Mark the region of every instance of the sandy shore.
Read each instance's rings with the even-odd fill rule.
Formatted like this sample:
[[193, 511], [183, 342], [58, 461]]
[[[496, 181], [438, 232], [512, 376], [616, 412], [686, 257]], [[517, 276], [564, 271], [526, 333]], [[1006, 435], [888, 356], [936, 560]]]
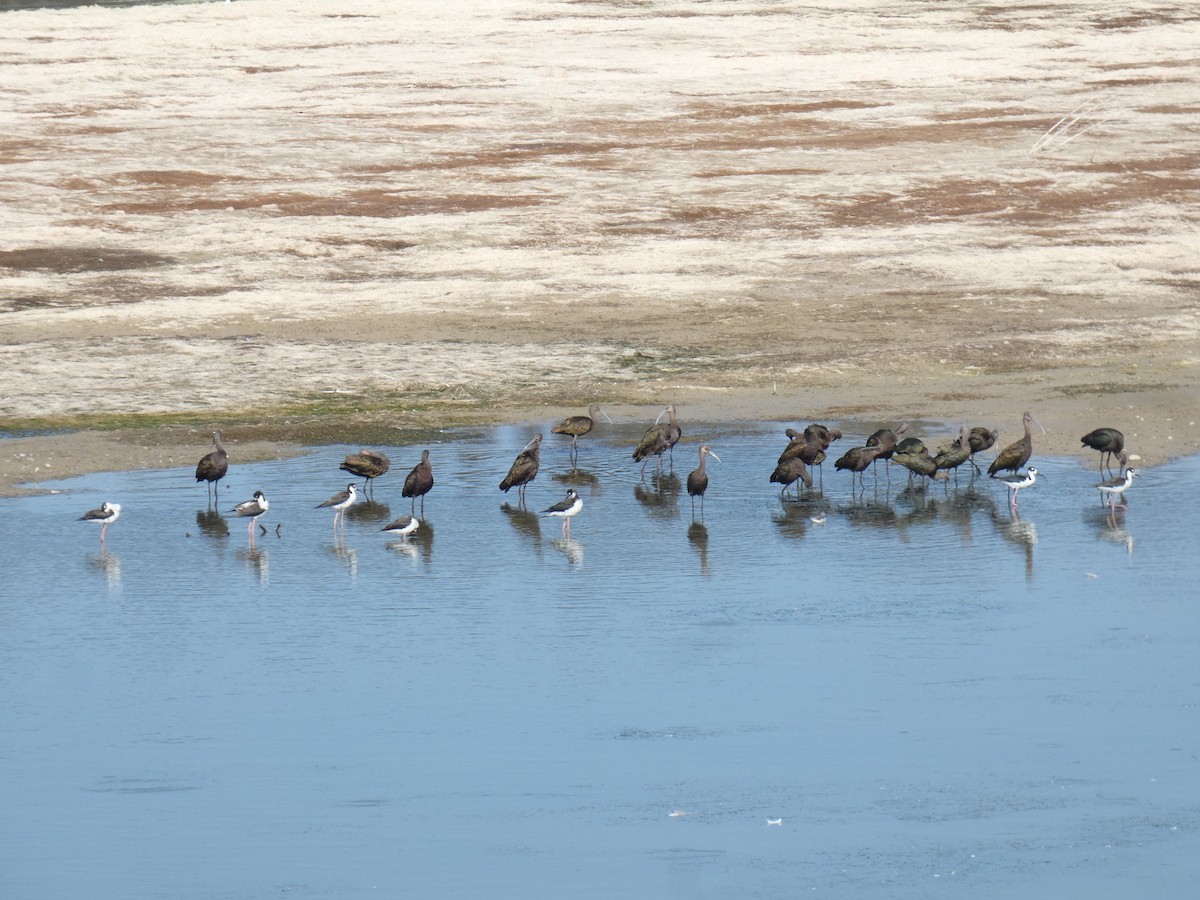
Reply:
[[1014, 438], [1026, 408], [1048, 429], [1038, 451], [1079, 453], [1078, 435], [1103, 424], [1120, 428], [1146, 465], [1200, 450], [1200, 286], [1195, 227], [1199, 186], [1197, 13], [1190, 4], [1061, 3], [994, 6], [828, 2], [792, 9], [766, 3], [407, 3], [401, 17], [385, 2], [243, 3], [0, 13], [0, 63], [10, 101], [0, 111], [0, 415], [10, 432], [54, 432], [0, 441], [0, 492], [47, 477], [130, 466], [192, 465], [220, 426], [246, 462], [325, 440], [390, 444], [448, 425], [553, 420], [599, 401], [615, 416], [644, 421], [673, 401], [685, 420], [836, 420], [864, 430], [903, 419], [998, 426]]

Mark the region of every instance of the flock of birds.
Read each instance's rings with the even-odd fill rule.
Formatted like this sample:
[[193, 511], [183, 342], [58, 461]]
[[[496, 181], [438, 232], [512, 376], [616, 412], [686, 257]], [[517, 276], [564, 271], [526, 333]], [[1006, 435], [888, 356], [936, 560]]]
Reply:
[[[921, 439], [905, 436], [906, 422], [893, 429], [883, 428], [870, 435], [863, 446], [849, 449], [834, 463], [835, 469], [849, 471], [865, 489], [865, 471], [882, 461], [903, 466], [911, 479], [941, 480], [957, 473], [957, 469], [968, 462], [976, 474], [983, 474], [973, 456], [994, 446], [999, 433], [983, 427], [962, 428], [956, 439], [932, 454]], [[814, 422], [801, 431], [786, 429], [789, 441], [768, 481], [781, 485], [781, 499], [792, 485], [813, 488], [813, 468], [821, 469], [831, 444], [842, 437], [841, 431]], [[1100, 452], [1100, 472], [1111, 477], [1095, 485], [1108, 504], [1115, 506], [1138, 474], [1128, 463], [1123, 434], [1114, 428], [1099, 428], [1081, 437], [1081, 445]], [[1046, 432], [1028, 411], [1023, 415], [1023, 436], [999, 451], [988, 468], [988, 475], [1007, 486], [1011, 511], [1016, 512], [1019, 492], [1036, 484], [1038, 470], [1031, 466], [1022, 472], [1032, 455], [1033, 424]], [[647, 430], [631, 454], [634, 461], [642, 463], [642, 478], [652, 458], [660, 472], [666, 454], [673, 464], [673, 450], [682, 437], [675, 407], [669, 404]], [[410, 512], [380, 529], [404, 540], [420, 527], [416, 506], [419, 497], [423, 517], [425, 495], [435, 486], [429, 451], [424, 449], [419, 463], [405, 477], [401, 495], [412, 500]], [[538, 476], [543, 435], [539, 433], [520, 451], [498, 488], [504, 493], [516, 488], [523, 507], [526, 487]], [[390, 458], [379, 450], [363, 449], [347, 456], [338, 468], [364, 480], [363, 493], [373, 492], [373, 481], [390, 470]], [[218, 500], [219, 482], [228, 472], [228, 456], [219, 430], [212, 434], [213, 449], [199, 460], [195, 473], [196, 482], [206, 482], [211, 500]], [[592, 431], [601, 416], [612, 422], [599, 406], [592, 405], [586, 415], [570, 416], [552, 428], [552, 433], [572, 437], [570, 452], [572, 466], [578, 461], [578, 439]], [[698, 465], [685, 480], [694, 519], [696, 497], [700, 499], [701, 519], [708, 485], [707, 459], [721, 460], [708, 444], [698, 446]], [[562, 519], [562, 538], [570, 538], [571, 519], [583, 509], [583, 501], [574, 489], [569, 489], [564, 499], [542, 511], [544, 516]], [[359, 487], [353, 482], [314, 508], [334, 510], [333, 529], [344, 528], [346, 510], [358, 500]], [[263, 491], [256, 491], [250, 499], [237, 504], [229, 511], [248, 520], [248, 536], [253, 543], [257, 522], [271, 507]], [[121, 504], [108, 502], [81, 515], [81, 520], [101, 525], [100, 539], [103, 546], [108, 526], [120, 518]], [[1114, 460], [1121, 466], [1121, 473], [1114, 477], [1112, 470]], [[890, 468], [884, 468], [890, 484]]]

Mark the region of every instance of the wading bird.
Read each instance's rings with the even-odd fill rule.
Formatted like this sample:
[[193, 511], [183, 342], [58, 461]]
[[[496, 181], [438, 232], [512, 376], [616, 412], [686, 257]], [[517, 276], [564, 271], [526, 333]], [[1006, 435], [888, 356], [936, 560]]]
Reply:
[[244, 501], [236, 505], [232, 511], [239, 517], [249, 517], [248, 532], [250, 539], [254, 541], [254, 527], [259, 517], [266, 513], [269, 508], [269, 503], [262, 491], [255, 491], [251, 500]]
[[415, 515], [416, 497], [421, 497], [421, 511], [424, 516], [423, 502], [425, 494], [429, 492], [434, 484], [434, 480], [431, 465], [429, 461], [430, 450], [423, 450], [420, 463], [415, 466], [406, 477], [401, 495], [406, 498], [412, 498], [412, 514]]
[[598, 416], [603, 416], [611, 424], [611, 418], [597, 405], [590, 405], [586, 415], [569, 416], [551, 429], [553, 434], [564, 434], [572, 436], [571, 453], [572, 460], [577, 460], [578, 450], [578, 439], [591, 431], [596, 423]]
[[699, 463], [698, 468], [689, 473], [686, 482], [687, 490], [691, 499], [693, 519], [695, 515], [694, 505], [696, 496], [701, 497], [701, 520], [704, 515], [704, 497], [709, 481], [706, 471], [706, 457], [710, 455], [718, 462], [722, 461], [708, 445], [700, 445], [699, 450]]
[[104, 501], [99, 508], [88, 510], [79, 520], [100, 524], [101, 528], [100, 541], [103, 546], [105, 540], [107, 527], [119, 518], [121, 511], [121, 505]]
[[1005, 483], [1009, 491], [1010, 508], [1015, 512], [1017, 508], [1017, 500], [1018, 492], [1022, 489], [1030, 487], [1035, 483], [1038, 475], [1038, 470], [1031, 466], [1025, 474], [1017, 473], [999, 476], [998, 480]]
[[354, 483], [350, 483], [345, 490], [335, 494], [325, 501], [319, 504], [314, 508], [328, 508], [332, 507], [335, 511], [333, 526], [335, 532], [340, 518], [344, 530], [345, 518], [345, 511], [355, 502], [357, 495], [357, 488]]
[[848, 470], [852, 472], [852, 487], [856, 473], [865, 490], [865, 480], [862, 473], [878, 458], [882, 451], [878, 445], [873, 447], [866, 447], [852, 448], [834, 463], [835, 470]]
[[583, 508], [583, 501], [573, 488], [568, 490], [565, 499], [544, 510], [544, 516], [562, 518], [562, 534], [564, 540], [569, 540], [571, 528], [571, 518], [578, 514]]
[[[778, 483], [782, 485], [781, 498], [783, 498], [789, 486], [798, 481], [802, 481], [805, 487], [812, 489], [813, 479], [803, 459], [797, 456], [779, 462], [768, 480], [772, 483]], [[799, 487], [797, 487], [797, 498], [799, 498]]]
[[508, 473], [499, 485], [499, 489], [507, 493], [513, 486], [518, 488], [519, 503], [524, 503], [526, 485], [535, 479], [540, 467], [540, 444], [544, 436], [539, 433], [522, 450], [515, 459]]
[[339, 467], [343, 471], [365, 479], [364, 484], [364, 490], [373, 493], [373, 480], [387, 472], [390, 467], [390, 459], [383, 452], [371, 449], [363, 448], [356, 454], [349, 454]]
[[968, 441], [970, 448], [970, 462], [978, 474], [982, 471], [974, 461], [973, 456], [980, 452], [991, 448], [999, 437], [999, 430], [993, 431], [981, 426], [974, 426], [968, 433]]
[[[683, 435], [676, 419], [676, 408], [669, 404], [646, 432], [632, 454], [634, 461], [642, 462], [642, 476], [644, 477], [646, 464], [651, 456], [658, 456], [658, 467], [661, 468], [663, 451], [671, 451], [671, 461], [673, 467], [673, 448]], [[661, 421], [664, 414], [669, 418], [667, 424]]]
[[1081, 437], [1081, 445], [1100, 451], [1100, 469], [1102, 474], [1104, 470], [1106, 457], [1109, 464], [1109, 472], [1111, 476], [1111, 461], [1116, 456], [1123, 466], [1124, 437], [1121, 431], [1111, 428], [1098, 428]]
[[1097, 487], [1102, 495], [1107, 495], [1107, 505], [1116, 505], [1116, 501], [1123, 500], [1123, 494], [1132, 484], [1135, 477], [1139, 474], [1135, 468], [1128, 468], [1123, 476], [1099, 483]]
[[196, 467], [195, 478], [197, 482], [204, 481], [208, 483], [209, 495], [216, 498], [219, 480], [226, 475], [228, 467], [228, 455], [221, 442], [222, 432], [219, 430], [212, 433], [213, 450], [201, 458]]
[[408, 535], [417, 530], [420, 525], [420, 521], [412, 515], [406, 515], [395, 520], [380, 530], [386, 533], [399, 536], [402, 541], [406, 541]]
[[1029, 461], [1032, 453], [1032, 425], [1036, 423], [1045, 435], [1045, 430], [1034, 418], [1031, 413], [1025, 412], [1023, 416], [1024, 433], [1022, 438], [1006, 447], [998, 454], [989, 467], [988, 472], [989, 476], [996, 477], [997, 472], [1008, 471], [1016, 472]]

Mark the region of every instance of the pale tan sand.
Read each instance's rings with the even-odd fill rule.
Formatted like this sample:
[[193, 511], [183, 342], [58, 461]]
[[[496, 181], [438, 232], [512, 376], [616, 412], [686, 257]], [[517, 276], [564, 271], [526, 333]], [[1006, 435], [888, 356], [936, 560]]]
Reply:
[[[669, 400], [689, 419], [847, 420], [868, 424], [918, 418], [999, 426], [1013, 438], [1026, 408], [1048, 429], [1038, 452], [1076, 453], [1079, 435], [1102, 424], [1121, 428], [1146, 465], [1200, 449], [1200, 257], [1195, 226], [1200, 185], [1198, 16], [1190, 4], [1064, 3], [977, 5], [868, 3], [497, 3], [243, 0], [233, 4], [8, 13], [0, 36], [0, 360], [0, 415], [17, 426], [35, 420], [66, 426], [190, 413], [189, 424], [6, 440], [0, 446], [0, 492], [28, 480], [131, 465], [195, 464], [213, 427], [225, 427], [242, 460], [266, 457], [310, 440], [382, 441], [435, 425], [558, 418], [600, 400], [616, 415], [647, 419]], [[1076, 109], [1075, 127], [1035, 151], [1053, 124]]]

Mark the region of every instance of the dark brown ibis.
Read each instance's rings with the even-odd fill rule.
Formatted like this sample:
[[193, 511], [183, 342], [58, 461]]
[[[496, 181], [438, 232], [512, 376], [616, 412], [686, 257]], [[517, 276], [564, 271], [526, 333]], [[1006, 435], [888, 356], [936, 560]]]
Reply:
[[[673, 465], [673, 448], [683, 435], [676, 419], [676, 408], [669, 404], [646, 432], [632, 454], [633, 460], [642, 462], [642, 474], [644, 478], [646, 464], [652, 456], [658, 456], [658, 466], [661, 467], [662, 455], [664, 451], [671, 451]], [[665, 424], [661, 420], [664, 415], [669, 418]]]
[[699, 466], [689, 474], [686, 481], [687, 490], [691, 499], [693, 519], [695, 515], [695, 497], [699, 496], [701, 500], [701, 520], [704, 515], [704, 497], [709, 481], [706, 471], [706, 458], [711, 455], [717, 462], [721, 461], [719, 457], [708, 445], [701, 445], [698, 450], [699, 456]]
[[1098, 428], [1081, 437], [1081, 445], [1100, 451], [1100, 471], [1104, 471], [1106, 457], [1109, 464], [1109, 472], [1111, 475], [1111, 461], [1116, 456], [1123, 466], [1125, 461], [1123, 456], [1124, 446], [1124, 436], [1119, 430], [1111, 428]]
[[598, 417], [602, 416], [611, 423], [611, 418], [597, 405], [590, 405], [586, 415], [577, 415], [568, 417], [551, 429], [552, 433], [572, 436], [571, 453], [572, 459], [577, 459], [578, 451], [578, 439], [591, 431], [594, 427]]
[[891, 460], [893, 454], [901, 437], [908, 427], [908, 423], [904, 422], [894, 429], [883, 428], [876, 431], [869, 436], [864, 445], [869, 448], [879, 448], [879, 452], [872, 464], [877, 464], [880, 459], [885, 461], [885, 473], [890, 486], [890, 467], [886, 463]]
[[339, 467], [343, 471], [365, 479], [364, 484], [364, 489], [373, 492], [373, 480], [387, 472], [390, 467], [390, 459], [383, 452], [371, 449], [361, 448], [358, 453], [348, 455]]
[[921, 439], [913, 437], [901, 439], [896, 445], [893, 452], [893, 460], [895, 455], [927, 454], [927, 450], [926, 446]]
[[936, 462], [924, 449], [922, 444], [922, 449], [903, 452], [899, 447], [893, 452], [892, 461], [908, 469], [910, 473], [932, 479], [936, 478], [938, 470]]
[[535, 479], [540, 467], [540, 444], [544, 437], [540, 433], [523, 448], [514, 461], [508, 473], [499, 485], [500, 489], [506, 493], [513, 487], [518, 488], [519, 502], [524, 503], [526, 486]]
[[195, 477], [197, 482], [206, 481], [210, 496], [216, 498], [219, 480], [226, 475], [228, 468], [228, 455], [221, 442], [222, 432], [219, 430], [212, 433], [213, 450], [201, 458], [196, 467]]
[[[797, 456], [779, 462], [769, 479], [770, 483], [778, 483], [782, 485], [781, 498], [785, 495], [787, 488], [797, 481], [802, 481], [806, 487], [811, 489], [813, 484], [813, 478], [802, 458]], [[799, 488], [797, 488], [797, 495], [799, 498]]]
[[415, 508], [416, 498], [420, 496], [422, 505], [421, 514], [424, 515], [423, 503], [425, 494], [429, 492], [434, 484], [434, 480], [431, 465], [429, 461], [430, 450], [423, 450], [420, 462], [410, 471], [406, 477], [402, 491], [402, 497], [412, 498], [412, 506], [411, 513], [415, 516]]
[[976, 472], [982, 471], [974, 461], [973, 457], [978, 453], [991, 448], [999, 437], [999, 430], [994, 431], [982, 426], [975, 426], [968, 431], [968, 441], [970, 448], [970, 461]]
[[989, 467], [988, 472], [989, 476], [996, 477], [997, 473], [1004, 471], [1016, 472], [1027, 463], [1032, 454], [1032, 425], [1037, 424], [1044, 434], [1045, 430], [1034, 418], [1030, 412], [1025, 412], [1023, 416], [1024, 433], [1022, 438], [1006, 447], [998, 454]]
[[852, 487], [854, 475], [858, 476], [865, 490], [865, 481], [862, 474], [878, 457], [882, 451], [878, 445], [873, 447], [856, 447], [849, 450], [834, 463], [835, 470], [847, 470], [852, 472]]
[[934, 461], [938, 470], [954, 471], [957, 483], [957, 468], [969, 460], [971, 455], [968, 431], [965, 426], [960, 431], [959, 436], [951, 443], [941, 448], [934, 457]]

